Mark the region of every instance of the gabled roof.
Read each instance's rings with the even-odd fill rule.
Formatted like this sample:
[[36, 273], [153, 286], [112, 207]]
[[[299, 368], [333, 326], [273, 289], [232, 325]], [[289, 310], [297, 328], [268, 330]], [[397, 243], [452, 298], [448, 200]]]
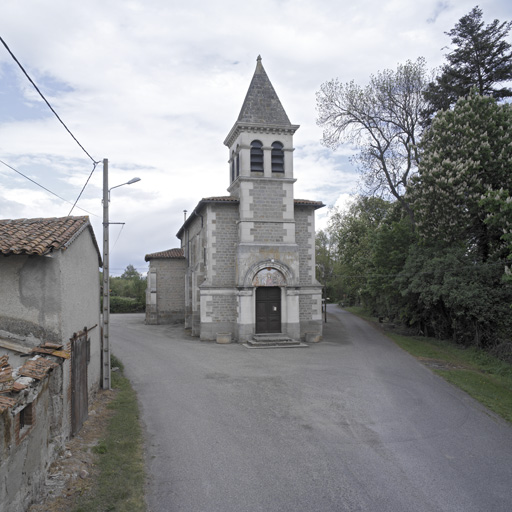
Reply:
[[186, 228], [192, 221], [194, 217], [199, 215], [199, 213], [206, 204], [213, 203], [221, 203], [234, 205], [239, 204], [239, 199], [233, 196], [218, 196], [214, 197], [210, 197], [201, 199], [191, 214], [186, 220], [180, 229], [177, 234], [177, 238], [181, 239], [181, 236]]
[[102, 266], [101, 256], [94, 233], [88, 217], [80, 217], [44, 218], [26, 219], [8, 219], [0, 220], [0, 254], [5, 256], [16, 255], [32, 255], [43, 256], [58, 250], [65, 251], [84, 230], [89, 229], [98, 257], [99, 266]]
[[[220, 203], [232, 205], [236, 205], [239, 204], [239, 198], [232, 196], [221, 196], [217, 197], [210, 197], [201, 199], [191, 214], [186, 220], [176, 235], [180, 240], [185, 230], [196, 216], [200, 216], [199, 213], [207, 203]], [[321, 201], [316, 201], [301, 199], [294, 199], [294, 205], [298, 206], [310, 207], [316, 210], [325, 206]]]
[[262, 64], [261, 59], [258, 55], [256, 68], [238, 118], [236, 122], [224, 142], [225, 145], [230, 146], [234, 139], [242, 128], [254, 128], [289, 131], [293, 133], [300, 127], [297, 125], [292, 125]]
[[145, 261], [149, 261], [155, 259], [184, 259], [184, 253], [183, 249], [179, 248], [174, 248], [168, 250], [149, 254], [145, 255]]

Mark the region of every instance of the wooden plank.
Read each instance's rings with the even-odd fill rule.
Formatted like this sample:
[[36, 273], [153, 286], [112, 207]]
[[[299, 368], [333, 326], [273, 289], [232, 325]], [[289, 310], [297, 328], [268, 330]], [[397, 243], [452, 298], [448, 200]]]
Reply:
[[63, 351], [59, 351], [57, 350], [51, 353], [52, 356], [56, 356], [65, 359], [70, 359], [71, 356], [70, 356], [69, 352]]
[[13, 341], [4, 339], [5, 338], [0, 338], [0, 347], [17, 352], [24, 354], [30, 354], [32, 350], [32, 348], [31, 347], [27, 347]]

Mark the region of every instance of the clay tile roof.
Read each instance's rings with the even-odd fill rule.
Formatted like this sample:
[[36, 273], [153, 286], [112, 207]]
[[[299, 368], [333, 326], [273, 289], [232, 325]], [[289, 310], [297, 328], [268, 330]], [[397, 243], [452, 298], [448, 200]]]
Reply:
[[88, 216], [80, 217], [45, 218], [25, 219], [8, 219], [0, 220], [0, 253], [6, 256], [13, 255], [37, 255], [42, 256], [58, 250], [65, 250], [85, 229], [89, 228], [97, 251], [100, 267], [101, 259], [99, 250]]
[[202, 198], [197, 205], [189, 217], [185, 221], [183, 225], [177, 233], [177, 237], [181, 239], [181, 235], [186, 227], [190, 224], [196, 215], [198, 215], [201, 210], [206, 204], [211, 203], [217, 203], [238, 204], [240, 200], [236, 197], [232, 196], [214, 196], [212, 197]]
[[19, 375], [34, 378], [40, 380], [42, 380], [50, 371], [59, 366], [59, 364], [48, 359], [40, 357], [41, 358], [27, 360], [24, 364], [18, 371]]
[[239, 199], [235, 197], [231, 196], [219, 196], [217, 197], [212, 197], [204, 198], [203, 197], [202, 202], [206, 203], [207, 202], [223, 202], [238, 203]]
[[0, 413], [2, 413], [6, 410], [16, 405], [17, 401], [16, 399], [11, 398], [3, 396], [0, 396]]
[[184, 259], [184, 254], [183, 249], [179, 248], [174, 248], [168, 250], [149, 254], [145, 255], [145, 261], [149, 261], [153, 259]]
[[325, 206], [321, 201], [316, 201], [300, 199], [295, 199], [293, 203], [297, 206], [310, 206], [315, 208], [316, 209], [321, 208]]

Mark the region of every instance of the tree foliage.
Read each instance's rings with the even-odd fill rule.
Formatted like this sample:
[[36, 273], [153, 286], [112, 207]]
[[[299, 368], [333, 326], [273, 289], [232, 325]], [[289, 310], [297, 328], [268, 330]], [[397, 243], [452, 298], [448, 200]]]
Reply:
[[476, 88], [479, 94], [491, 96], [496, 99], [502, 99], [512, 96], [512, 89], [502, 85], [512, 79], [512, 56], [511, 45], [505, 40], [512, 26], [512, 22], [500, 22], [496, 19], [485, 27], [483, 20], [483, 11], [477, 6], [469, 13], [461, 18], [452, 30], [445, 34], [450, 36], [453, 48], [446, 56], [447, 63], [442, 66], [440, 74], [429, 84], [426, 95], [430, 105], [427, 110], [428, 117], [432, 117], [437, 111], [446, 110], [453, 106], [458, 98], [468, 95], [472, 88]]
[[440, 338], [453, 338], [456, 342], [468, 345], [474, 344], [481, 347], [496, 347], [497, 345], [511, 343], [512, 317], [509, 306], [512, 302], [512, 287], [504, 284], [501, 279], [502, 267], [499, 263], [491, 261], [477, 262], [464, 247], [454, 246], [431, 246], [417, 245], [412, 248], [402, 271], [396, 282], [405, 300], [402, 316], [411, 325], [416, 325], [423, 334]]
[[[359, 304], [363, 302], [378, 313], [385, 314], [377, 307], [382, 298], [384, 304], [389, 299], [384, 299], [380, 290], [393, 280], [393, 276], [401, 269], [401, 265], [395, 266], [397, 255], [404, 253], [403, 242], [407, 237], [392, 241], [396, 221], [399, 216], [393, 203], [380, 198], [359, 196], [346, 211], [336, 211], [331, 217], [328, 231], [331, 242], [333, 258], [333, 272], [328, 283], [333, 290], [332, 295], [347, 304]], [[408, 226], [410, 230], [410, 222], [404, 222]]]
[[[497, 101], [512, 96], [512, 91], [503, 84], [512, 79], [512, 47], [505, 39], [512, 27], [512, 22], [502, 23], [496, 20], [486, 27], [482, 21], [482, 11], [476, 6], [468, 15], [464, 16], [448, 34], [452, 39], [453, 48], [441, 73], [428, 87], [423, 59], [372, 76], [369, 85], [363, 88], [351, 82], [341, 85], [336, 79], [323, 84], [317, 96], [318, 122], [324, 129], [323, 144], [334, 149], [343, 143], [352, 143], [360, 150], [356, 161], [366, 180], [370, 197], [359, 197], [346, 212], [334, 212], [327, 233], [329, 252], [325, 241], [317, 247], [320, 255], [330, 258], [330, 273], [324, 275], [335, 296], [347, 304], [363, 304], [377, 316], [400, 322], [423, 334], [453, 339], [462, 344], [489, 347], [512, 360], [512, 134], [512, 104]], [[433, 117], [420, 119], [426, 113]]]
[[123, 273], [120, 277], [110, 277], [111, 312], [129, 312], [144, 311], [145, 305], [146, 279], [137, 271], [133, 265], [128, 265]]
[[446, 245], [459, 244], [470, 250], [475, 249], [480, 260], [484, 261], [495, 253], [498, 257], [503, 249], [503, 229], [511, 229], [506, 223], [506, 216], [502, 214], [491, 222], [487, 218], [491, 213], [481, 197], [493, 197], [501, 188], [512, 190], [512, 106], [508, 104], [498, 104], [492, 98], [480, 96], [474, 92], [466, 98], [459, 99], [453, 109], [438, 114], [423, 142], [422, 157], [418, 173], [411, 182], [408, 198], [415, 211], [416, 228], [424, 240]]
[[370, 83], [364, 88], [352, 82], [342, 84], [336, 79], [324, 83], [317, 94], [318, 125], [323, 127], [323, 143], [333, 150], [343, 143], [353, 143], [359, 150], [358, 156], [353, 159], [363, 175], [365, 185], [372, 195], [381, 195], [394, 198], [399, 201], [408, 213], [412, 216], [412, 212], [404, 198], [409, 179], [418, 163], [417, 145], [421, 134], [420, 116], [426, 107], [426, 101], [424, 95], [429, 80], [424, 58], [418, 58], [415, 62], [409, 61], [398, 66], [396, 70], [384, 70], [370, 77]]

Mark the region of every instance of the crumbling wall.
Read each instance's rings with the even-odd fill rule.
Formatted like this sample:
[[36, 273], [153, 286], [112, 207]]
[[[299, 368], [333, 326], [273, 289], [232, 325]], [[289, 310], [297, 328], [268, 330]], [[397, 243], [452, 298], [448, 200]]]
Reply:
[[64, 371], [70, 362], [63, 357], [37, 356], [28, 359], [21, 368], [11, 369], [6, 356], [0, 358], [0, 509], [11, 512], [24, 512], [38, 493], [45, 480], [46, 472], [50, 464], [64, 448], [64, 443], [69, 437], [69, 422], [63, 413], [64, 403], [67, 399], [63, 391], [64, 379]]

